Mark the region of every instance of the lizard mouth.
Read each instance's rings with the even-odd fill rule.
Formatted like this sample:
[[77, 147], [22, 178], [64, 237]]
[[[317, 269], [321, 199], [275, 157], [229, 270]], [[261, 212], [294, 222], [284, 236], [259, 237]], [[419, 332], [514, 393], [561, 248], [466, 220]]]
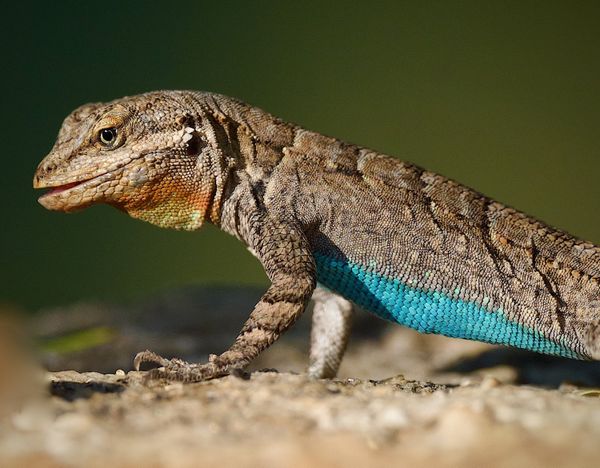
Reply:
[[38, 198], [38, 202], [43, 206], [48, 209], [60, 211], [71, 211], [82, 208], [90, 204], [90, 200], [83, 200], [85, 192], [106, 179], [108, 172], [104, 172], [89, 178], [59, 185], [43, 186], [39, 183], [35, 184], [39, 188], [45, 188], [49, 190]]
[[110, 171], [106, 171], [87, 178], [66, 183], [67, 184], [53, 185], [49, 184], [47, 185], [36, 178], [34, 180], [34, 189], [47, 189], [49, 190], [39, 197], [40, 199], [60, 194], [76, 187], [78, 187], [101, 178], [110, 174], [114, 174], [121, 167], [119, 167], [114, 170]]
[[82, 184], [92, 179], [88, 179], [82, 181], [74, 182], [49, 188], [47, 192], [40, 196], [40, 199], [61, 193]]

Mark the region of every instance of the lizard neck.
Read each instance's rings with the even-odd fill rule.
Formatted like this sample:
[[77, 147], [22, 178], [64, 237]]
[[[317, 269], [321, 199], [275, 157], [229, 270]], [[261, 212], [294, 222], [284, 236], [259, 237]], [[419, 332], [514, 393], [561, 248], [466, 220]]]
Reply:
[[208, 220], [228, 232], [241, 239], [237, 219], [238, 210], [256, 209], [260, 210], [263, 203], [264, 192], [274, 172], [283, 159], [286, 147], [291, 147], [297, 130], [296, 126], [282, 121], [262, 110], [224, 96], [206, 93], [198, 93], [196, 97], [203, 112], [203, 134], [207, 136], [208, 144], [217, 149], [210, 172], [216, 174], [213, 198]]

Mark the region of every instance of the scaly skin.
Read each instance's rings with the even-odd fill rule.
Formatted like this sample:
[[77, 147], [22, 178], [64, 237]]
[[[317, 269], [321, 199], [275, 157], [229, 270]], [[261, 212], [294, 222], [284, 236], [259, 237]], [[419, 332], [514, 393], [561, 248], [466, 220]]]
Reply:
[[600, 249], [489, 199], [457, 183], [404, 162], [285, 123], [262, 111], [222, 95], [185, 91], [161, 91], [120, 99], [107, 104], [88, 104], [74, 111], [64, 122], [53, 150], [38, 166], [34, 179], [35, 188], [53, 188], [39, 200], [49, 210], [71, 211], [99, 203], [108, 203], [136, 217], [162, 227], [196, 230], [207, 220], [240, 239], [263, 264], [272, 284], [256, 306], [231, 348], [203, 364], [189, 364], [176, 359], [167, 360], [148, 351], [136, 356], [136, 365], [149, 360], [164, 367], [153, 370], [151, 376], [194, 381], [217, 377], [245, 366], [290, 327], [303, 311], [318, 281], [328, 287], [314, 316], [310, 374], [317, 376], [335, 375], [347, 341], [352, 305], [346, 298], [383, 317], [423, 331], [506, 344], [580, 359], [600, 359]]

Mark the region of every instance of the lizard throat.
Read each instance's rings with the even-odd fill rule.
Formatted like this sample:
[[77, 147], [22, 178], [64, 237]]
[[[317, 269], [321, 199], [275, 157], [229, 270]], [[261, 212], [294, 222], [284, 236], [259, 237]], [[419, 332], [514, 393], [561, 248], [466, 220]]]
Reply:
[[192, 231], [200, 228], [209, 215], [213, 199], [211, 190], [198, 190], [192, 187], [175, 189], [169, 185], [154, 187], [148, 191], [144, 191], [133, 198], [127, 200], [123, 203], [115, 204], [116, 207], [121, 209], [133, 217], [150, 223], [159, 227]]

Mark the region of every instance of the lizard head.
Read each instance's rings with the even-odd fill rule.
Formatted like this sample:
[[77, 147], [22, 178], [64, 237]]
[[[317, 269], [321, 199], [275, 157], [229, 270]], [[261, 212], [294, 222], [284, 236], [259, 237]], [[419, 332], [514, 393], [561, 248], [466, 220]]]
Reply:
[[185, 97], [180, 93], [162, 92], [124, 98], [105, 104], [99, 103], [87, 104], [74, 111], [64, 120], [54, 147], [38, 166], [33, 179], [33, 188], [50, 188], [38, 200], [47, 209], [69, 212], [99, 203], [109, 204], [127, 212], [131, 215], [162, 227], [193, 230], [200, 227], [205, 219], [213, 217], [216, 175], [213, 168], [215, 151], [203, 136], [199, 123], [185, 111], [181, 101]]

